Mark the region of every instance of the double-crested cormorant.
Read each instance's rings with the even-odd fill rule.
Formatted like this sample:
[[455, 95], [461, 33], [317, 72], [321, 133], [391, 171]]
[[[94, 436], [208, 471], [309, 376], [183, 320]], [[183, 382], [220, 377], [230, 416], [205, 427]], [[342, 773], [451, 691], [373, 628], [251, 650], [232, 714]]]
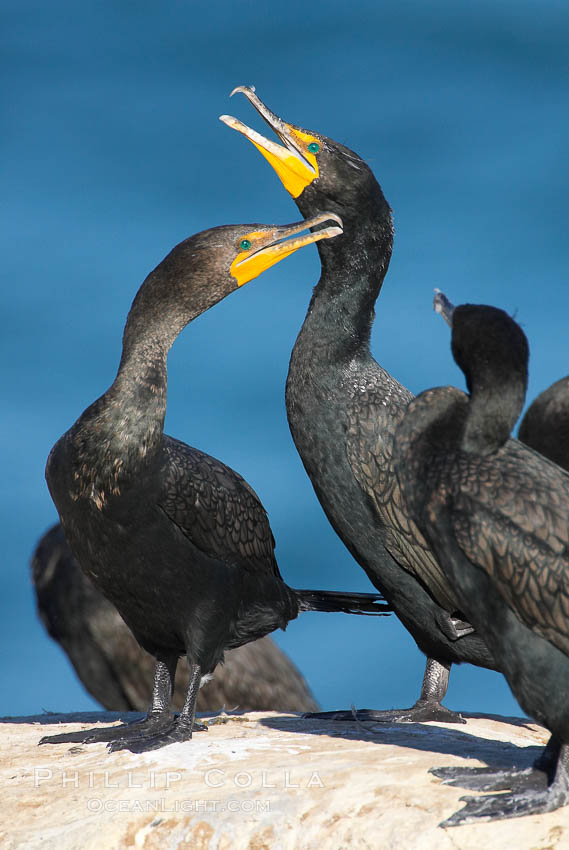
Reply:
[[[536, 398], [528, 408], [520, 424], [517, 439], [569, 472], [569, 375], [552, 384]], [[442, 315], [450, 326], [451, 317], [454, 306], [442, 292], [435, 290], [434, 309]]]
[[[168, 351], [179, 333], [191, 321], [221, 299], [303, 245], [338, 235], [342, 226], [329, 226], [315, 233], [299, 235], [305, 228], [332, 220], [341, 225], [338, 215], [323, 213], [306, 222], [280, 227], [257, 224], [218, 227], [195, 235], [176, 246], [146, 279], [134, 299], [126, 324], [119, 370], [111, 387], [89, 407], [55, 445], [47, 461], [46, 478], [70, 548], [82, 568], [117, 609], [143, 648], [157, 659], [151, 706], [146, 719], [136, 724], [42, 738], [42, 743], [114, 741], [110, 748], [140, 752], [192, 737], [196, 702], [201, 676], [212, 672], [227, 649], [237, 647], [286, 625], [303, 610], [376, 611], [383, 608], [367, 595], [292, 590], [282, 581], [274, 555], [274, 542], [266, 514], [256, 494], [240, 476], [219, 461], [164, 434]], [[174, 720], [168, 709], [178, 657], [186, 653], [191, 676], [181, 714]]]
[[[32, 576], [39, 615], [51, 637], [58, 642], [67, 654], [78, 676], [89, 693], [109, 711], [146, 711], [150, 702], [155, 661], [140, 646], [114, 606], [99, 591], [81, 569], [70, 550], [60, 524], [56, 524], [43, 535], [34, 552], [31, 563]], [[217, 711], [223, 708], [238, 708], [245, 711], [272, 710], [301, 712], [317, 710], [318, 706], [300, 672], [282, 650], [267, 636], [227, 652], [224, 664], [218, 665], [213, 678], [198, 691], [197, 711]], [[185, 658], [181, 658], [176, 673], [172, 704], [174, 711], [182, 708], [188, 683], [188, 666]]]
[[432, 771], [455, 784], [487, 791], [512, 789], [512, 793], [466, 798], [467, 806], [443, 823], [444, 827], [479, 819], [488, 820], [550, 811], [569, 802], [569, 713], [566, 700], [569, 689], [569, 477], [564, 470], [509, 436], [523, 406], [527, 384], [528, 344], [522, 330], [504, 311], [491, 307], [466, 304], [451, 311], [453, 357], [465, 375], [469, 396], [451, 386], [425, 391], [411, 402], [396, 435], [394, 449], [396, 472], [408, 510], [430, 544], [455, 591], [462, 610], [480, 633], [486, 635], [521, 709], [551, 730], [552, 738], [535, 769], [511, 772], [482, 769], [443, 768]]
[[[317, 132], [304, 130], [285, 122], [264, 105], [250, 87], [239, 87], [280, 139], [281, 145], [269, 140], [231, 116], [220, 119], [249, 138], [270, 163], [305, 217], [324, 206], [342, 216], [344, 235], [318, 246], [323, 272], [314, 291], [306, 317], [292, 353], [286, 391], [287, 414], [294, 441], [321, 505], [335, 530], [377, 588], [383, 593], [428, 659], [420, 697], [411, 709], [357, 712], [360, 718], [379, 720], [440, 720], [461, 722], [462, 718], [439, 704], [447, 689], [451, 663], [465, 662], [496, 669], [494, 653], [462, 618], [457, 597], [418, 529], [403, 509], [393, 469], [392, 446], [394, 432], [413, 395], [374, 361], [369, 348], [375, 306], [391, 256], [393, 233], [391, 210], [370, 168], [356, 153]], [[334, 718], [352, 720], [352, 712], [335, 712]]]

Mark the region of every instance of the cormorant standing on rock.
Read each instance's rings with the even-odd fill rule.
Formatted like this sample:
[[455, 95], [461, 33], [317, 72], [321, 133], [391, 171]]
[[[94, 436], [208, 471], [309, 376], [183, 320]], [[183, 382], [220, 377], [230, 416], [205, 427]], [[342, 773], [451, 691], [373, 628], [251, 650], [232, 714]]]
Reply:
[[433, 773], [458, 786], [512, 793], [463, 798], [468, 804], [441, 825], [451, 826], [470, 821], [497, 819], [553, 810], [569, 802], [569, 556], [569, 475], [556, 465], [509, 436], [523, 406], [527, 384], [528, 343], [521, 329], [504, 311], [491, 307], [465, 304], [446, 313], [452, 324], [452, 354], [465, 375], [469, 396], [451, 386], [425, 391], [411, 402], [396, 434], [394, 452], [396, 472], [407, 509], [431, 546], [457, 594], [461, 608], [480, 634], [487, 636], [509, 684], [522, 709], [553, 732], [549, 745], [533, 769], [521, 771], [451, 768], [434, 769]]
[[[113, 711], [146, 711], [150, 702], [155, 660], [141, 648], [115, 607], [99, 592], [72, 555], [60, 524], [56, 524], [43, 535], [34, 552], [31, 563], [32, 577], [39, 616], [51, 637], [61, 645], [86, 689], [105, 709]], [[238, 708], [244, 711], [274, 710], [298, 712], [318, 710], [317, 705], [303, 676], [284, 652], [267, 636], [227, 652], [224, 664], [217, 665], [213, 678], [200, 689], [197, 700], [197, 712], [204, 712]], [[183, 706], [189, 675], [186, 659], [181, 657], [176, 674], [171, 708], [179, 711]]]
[[[286, 123], [263, 104], [251, 87], [238, 87], [278, 136], [281, 144], [269, 140], [231, 116], [221, 116], [222, 121], [247, 136], [270, 163], [305, 217], [324, 207], [342, 216], [344, 234], [328, 243], [318, 243], [323, 270], [292, 353], [286, 391], [287, 414], [293, 438], [317, 496], [334, 529], [371, 580], [384, 595], [428, 659], [420, 697], [411, 709], [357, 712], [360, 719], [403, 721], [437, 720], [461, 722], [463, 718], [440, 705], [447, 689], [451, 664], [465, 662], [493, 669], [499, 668], [492, 649], [462, 618], [458, 598], [423, 537], [403, 508], [393, 468], [392, 445], [395, 431], [413, 395], [386, 372], [371, 355], [370, 338], [375, 306], [390, 261], [393, 239], [392, 212], [370, 168], [356, 153], [321, 134]], [[337, 719], [352, 720], [350, 711], [326, 714]]]
[[[146, 279], [134, 299], [125, 327], [120, 365], [113, 384], [56, 443], [47, 460], [46, 478], [73, 555], [94, 583], [116, 607], [142, 647], [157, 659], [151, 707], [145, 719], [132, 725], [44, 737], [39, 743], [114, 741], [110, 749], [150, 750], [192, 737], [196, 703], [201, 677], [212, 672], [227, 649], [240, 646], [285, 626], [303, 610], [376, 611], [383, 608], [367, 595], [292, 590], [281, 578], [274, 555], [274, 542], [266, 513], [254, 491], [238, 474], [217, 460], [162, 433], [166, 408], [167, 356], [173, 342], [187, 324], [230, 293], [302, 246], [341, 233], [340, 217], [323, 212], [308, 222], [280, 227], [256, 224], [217, 227], [198, 234], [177, 245]], [[181, 714], [174, 720], [168, 709], [178, 657], [186, 653], [191, 676]], [[338, 224], [300, 237], [303, 229], [330, 221]]]

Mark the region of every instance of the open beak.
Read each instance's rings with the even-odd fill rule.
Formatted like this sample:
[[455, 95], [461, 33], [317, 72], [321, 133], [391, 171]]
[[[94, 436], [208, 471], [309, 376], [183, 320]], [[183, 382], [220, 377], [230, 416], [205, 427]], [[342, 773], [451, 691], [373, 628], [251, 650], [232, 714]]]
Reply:
[[439, 289], [435, 288], [435, 295], [433, 301], [433, 307], [434, 311], [440, 314], [451, 328], [453, 323], [453, 315], [455, 308], [455, 306]]
[[[288, 225], [246, 234], [245, 238], [251, 243], [251, 248], [238, 254], [231, 264], [231, 274], [237, 281], [238, 286], [241, 286], [304, 246], [325, 239], [332, 238], [343, 233], [343, 226], [340, 217], [334, 213], [324, 212], [304, 221]], [[321, 228], [315, 232], [311, 232], [300, 235], [303, 231], [329, 221], [333, 221], [337, 224]]]
[[238, 86], [232, 91], [230, 96], [238, 92], [243, 93], [279, 138], [282, 144], [269, 140], [234, 117], [227, 115], [220, 116], [221, 121], [246, 136], [267, 160], [274, 169], [285, 187], [294, 198], [298, 197], [310, 183], [317, 178], [319, 173], [316, 156], [309, 151], [309, 145], [320, 147], [319, 141], [313, 136], [285, 122], [269, 109], [256, 94], [254, 87]]

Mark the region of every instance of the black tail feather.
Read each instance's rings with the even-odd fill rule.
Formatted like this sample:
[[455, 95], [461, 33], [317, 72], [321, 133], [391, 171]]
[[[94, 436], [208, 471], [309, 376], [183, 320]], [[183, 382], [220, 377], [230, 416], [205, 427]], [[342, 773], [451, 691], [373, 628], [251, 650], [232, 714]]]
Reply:
[[392, 606], [387, 603], [381, 594], [340, 592], [315, 590], [295, 590], [300, 611], [342, 612], [352, 614], [376, 616], [385, 616], [393, 612]]

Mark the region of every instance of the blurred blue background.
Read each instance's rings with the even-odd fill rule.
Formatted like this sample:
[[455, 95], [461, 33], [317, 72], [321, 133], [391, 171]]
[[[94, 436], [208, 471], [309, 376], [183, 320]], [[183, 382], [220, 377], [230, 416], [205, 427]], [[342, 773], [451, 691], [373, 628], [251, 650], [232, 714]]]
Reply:
[[[214, 0], [204, 5], [163, 0], [154, 3], [3, 0], [1, 28], [4, 114], [1, 148], [4, 205], [3, 248], [2, 416], [1, 420], [3, 544], [0, 637], [4, 657], [0, 715], [93, 708], [62, 652], [45, 634], [36, 617], [27, 564], [35, 542], [56, 517], [42, 474], [50, 446], [114, 378], [125, 316], [139, 284], [175, 243], [195, 232], [221, 223], [296, 221], [296, 206], [251, 144], [218, 122], [225, 111], [266, 132], [244, 97], [226, 97], [237, 84], [255, 84], [261, 97], [286, 119], [347, 144], [371, 164], [394, 211], [397, 237], [390, 270], [378, 305], [372, 349], [379, 362], [414, 392], [442, 383], [464, 384], [450, 357], [448, 328], [430, 309], [434, 285], [454, 300], [493, 303], [517, 314], [532, 348], [530, 398], [569, 371], [567, 262], [568, 160], [567, 0], [480, 0], [475, 4], [411, 0], [268, 4]], [[170, 355], [167, 431], [236, 467], [257, 490], [271, 517], [282, 575], [294, 586], [371, 590], [368, 580], [328, 526], [292, 444], [284, 411], [284, 387], [289, 355], [320, 270], [314, 247], [296, 254], [196, 321], [177, 341]], [[410, 706], [418, 695], [425, 660], [398, 621], [306, 614], [274, 637], [304, 672], [323, 707]], [[447, 704], [460, 710], [517, 714], [521, 712], [499, 675], [466, 667], [453, 671]]]

